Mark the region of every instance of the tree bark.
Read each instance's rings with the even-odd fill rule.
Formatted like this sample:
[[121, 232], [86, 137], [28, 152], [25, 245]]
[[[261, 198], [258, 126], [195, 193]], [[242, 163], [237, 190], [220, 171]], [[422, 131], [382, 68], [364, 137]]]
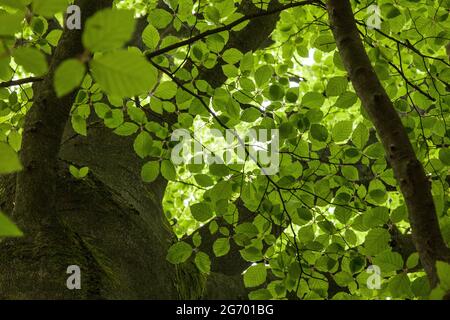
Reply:
[[[34, 88], [34, 102], [25, 119], [22, 148], [20, 155], [24, 170], [17, 175], [17, 197], [15, 203], [14, 218], [23, 224], [23, 228], [32, 230], [43, 225], [50, 225], [56, 223], [54, 214], [56, 177], [56, 165], [62, 136], [74, 100], [75, 92], [64, 97], [58, 98], [53, 87], [54, 74], [60, 63], [69, 58], [75, 58], [83, 53], [84, 49], [81, 43], [82, 30], [71, 30], [65, 29], [58, 45], [53, 54], [50, 64], [49, 71], [42, 82], [37, 83]], [[106, 0], [94, 1], [82, 0], [76, 3], [81, 7], [83, 26], [86, 19], [99, 10], [111, 6], [113, 0]]]
[[386, 92], [382, 86], [371, 64], [360, 38], [349, 0], [328, 0], [327, 5], [331, 27], [344, 65], [352, 82], [354, 88], [378, 133], [407, 205], [414, 243], [419, 254], [421, 262], [427, 274], [432, 288], [439, 283], [435, 265], [438, 260], [450, 262], [450, 253], [443, 239], [440, 229], [431, 191], [430, 183], [425, 174], [424, 168], [416, 156], [406, 131]]

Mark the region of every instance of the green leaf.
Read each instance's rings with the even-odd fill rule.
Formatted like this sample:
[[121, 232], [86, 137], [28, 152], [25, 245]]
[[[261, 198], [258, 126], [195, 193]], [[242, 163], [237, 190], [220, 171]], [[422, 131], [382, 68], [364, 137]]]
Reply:
[[15, 14], [12, 14], [5, 11], [0, 11], [0, 36], [12, 36], [22, 30], [22, 22], [24, 18], [24, 13], [19, 12]]
[[228, 181], [220, 181], [210, 190], [211, 194], [210, 197], [215, 201], [219, 200], [220, 199], [224, 199], [228, 200], [231, 196], [233, 191], [232, 192], [232, 187], [230, 182]]
[[153, 140], [149, 133], [145, 131], [142, 131], [136, 138], [134, 142], [134, 149], [136, 153], [139, 157], [143, 159], [151, 154], [151, 149], [153, 144]]
[[194, 176], [194, 178], [198, 185], [202, 187], [208, 187], [213, 185], [215, 183], [209, 175], [202, 174], [198, 174]]
[[155, 181], [159, 174], [160, 166], [158, 161], [150, 161], [143, 165], [143, 166], [141, 170], [141, 177], [144, 182], [149, 183]]
[[326, 128], [322, 125], [318, 124], [312, 124], [311, 127], [310, 131], [311, 137], [318, 141], [325, 142], [327, 141], [328, 137], [328, 132]]
[[439, 158], [444, 165], [450, 166], [450, 148], [443, 148], [439, 149]]
[[161, 173], [163, 177], [167, 180], [172, 181], [176, 180], [177, 174], [175, 168], [173, 164], [170, 160], [163, 160], [161, 164]]
[[357, 96], [355, 93], [347, 91], [340, 94], [335, 104], [336, 107], [344, 109], [350, 108], [352, 106], [357, 102]]
[[439, 278], [440, 284], [441, 287], [445, 290], [450, 290], [450, 264], [441, 261], [437, 261], [436, 264], [437, 273]]
[[105, 119], [107, 115], [111, 110], [111, 108], [107, 105], [103, 103], [95, 103], [94, 105], [94, 109], [96, 113], [100, 118]]
[[[107, 112], [106, 113], [104, 119], [105, 126], [112, 129], [119, 127], [123, 122], [124, 120], [123, 115], [123, 111], [121, 110], [115, 109]], [[100, 109], [99, 107], [96, 109]]]
[[322, 35], [318, 37], [317, 37], [315, 41], [314, 42], [314, 47], [324, 52], [329, 52], [333, 51], [336, 47], [336, 43], [333, 36], [329, 35]]
[[182, 242], [178, 242], [170, 247], [166, 258], [170, 263], [175, 264], [179, 264], [184, 262], [191, 256], [192, 252], [192, 247], [188, 243], [181, 241]]
[[226, 165], [218, 163], [214, 163], [209, 166], [210, 173], [215, 176], [223, 177], [228, 175], [230, 171], [228, 167]]
[[344, 207], [339, 206], [335, 208], [334, 214], [335, 216], [338, 221], [344, 224], [345, 224], [349, 221], [353, 214], [352, 215], [352, 211]]
[[318, 225], [321, 230], [328, 234], [332, 234], [335, 233], [335, 227], [331, 221], [321, 221], [317, 223], [319, 224]]
[[46, 37], [47, 42], [51, 45], [51, 46], [56, 47], [60, 39], [62, 34], [62, 30], [56, 29], [58, 30], [53, 30], [48, 33]]
[[234, 119], [239, 119], [240, 115], [240, 105], [234, 99], [230, 99], [228, 104], [227, 105], [226, 110], [228, 115]]
[[415, 296], [420, 297], [428, 297], [430, 293], [430, 288], [428, 278], [425, 276], [417, 278], [411, 283], [411, 288]]
[[282, 100], [285, 94], [285, 91], [283, 87], [277, 84], [273, 84], [275, 85], [271, 85], [269, 89], [269, 98], [273, 101], [278, 101]]
[[358, 181], [359, 179], [359, 174], [357, 168], [356, 168], [352, 166], [343, 166], [341, 169], [342, 175], [347, 179], [351, 181]]
[[[0, 211], [0, 237], [19, 237], [23, 235], [23, 234], [17, 226], [4, 214]], [[1, 157], [1, 152], [0, 155]]]
[[[387, 199], [387, 195], [385, 185], [379, 180], [372, 180], [369, 185], [369, 200], [372, 200], [376, 202], [376, 204], [383, 204]], [[383, 217], [386, 218], [387, 214]]]
[[305, 224], [312, 220], [313, 216], [311, 212], [308, 208], [304, 207], [300, 207], [299, 209], [298, 207], [295, 213], [291, 215], [292, 222], [300, 226]]
[[31, 0], [0, 0], [0, 5], [3, 5], [9, 7], [23, 10], [24, 8], [25, 10], [25, 6], [31, 3]]
[[158, 87], [155, 92], [154, 95], [162, 99], [169, 99], [174, 98], [177, 92], [177, 86], [174, 82], [170, 81], [165, 81], [167, 82], [162, 82]]
[[363, 221], [364, 225], [368, 228], [371, 228], [376, 226], [383, 225], [388, 221], [389, 217], [389, 213], [388, 208], [384, 207], [373, 207], [375, 208], [370, 208], [368, 211], [363, 214]]
[[259, 118], [261, 117], [261, 113], [258, 109], [251, 107], [249, 107], [242, 112], [241, 116], [241, 120], [245, 122], [250, 123], [255, 121]]
[[215, 23], [219, 23], [220, 21], [220, 13], [217, 8], [216, 8], [213, 6], [209, 6], [205, 8], [205, 15], [208, 20]]
[[87, 176], [89, 172], [89, 168], [87, 167], [83, 167], [79, 169], [72, 165], [70, 165], [69, 168], [69, 170], [73, 177], [74, 177], [77, 179], [83, 179]]
[[196, 232], [192, 237], [192, 241], [194, 245], [196, 248], [200, 247], [202, 240], [202, 238], [199, 232]]
[[360, 272], [365, 266], [365, 259], [359, 256], [357, 256], [350, 261], [349, 266], [350, 270], [352, 273], [353, 274]]
[[267, 274], [266, 266], [262, 263], [260, 263], [250, 267], [245, 271], [244, 276], [244, 281], [245, 287], [249, 288], [252, 287], [256, 287], [263, 284], [266, 280]]
[[230, 247], [230, 243], [228, 238], [220, 238], [216, 240], [213, 245], [213, 251], [216, 257], [219, 257], [224, 256], [229, 253]]
[[232, 49], [227, 49], [222, 55], [223, 60], [226, 62], [230, 64], [235, 64], [241, 60], [243, 56], [243, 54], [238, 50], [234, 48], [230, 48]]
[[369, 131], [365, 125], [361, 123], [360, 122], [353, 132], [352, 139], [353, 144], [359, 149], [363, 149], [367, 143], [367, 142], [369, 138]]
[[248, 222], [244, 222], [235, 227], [235, 232], [238, 234], [244, 234], [249, 237], [252, 238], [257, 236], [259, 232], [255, 225], [252, 223]]
[[212, 220], [209, 224], [209, 230], [212, 236], [214, 234], [219, 230], [218, 225], [216, 221]]
[[130, 122], [125, 122], [114, 130], [114, 133], [121, 136], [128, 136], [132, 135], [138, 131], [139, 127], [139, 126], [134, 123]]
[[229, 78], [233, 78], [238, 77], [239, 73], [239, 71], [236, 66], [229, 64], [225, 64], [227, 65], [223, 65], [222, 68], [223, 71], [225, 76], [226, 76]]
[[378, 159], [383, 157], [384, 155], [384, 149], [381, 143], [380, 142], [376, 142], [376, 143], [369, 145], [364, 151], [365, 154], [369, 157], [373, 159]]
[[87, 136], [87, 130], [86, 119], [81, 116], [77, 114], [76, 114], [72, 116], [71, 119], [72, 126], [75, 132], [83, 136]]
[[296, 87], [292, 88], [289, 88], [286, 92], [285, 98], [287, 102], [294, 103], [296, 103], [298, 99], [299, 95], [298, 88], [294, 88]]
[[66, 8], [68, 4], [68, 0], [33, 0], [33, 4], [32, 8], [34, 13], [41, 15], [45, 17], [50, 18], [57, 13], [65, 11]]
[[211, 268], [211, 261], [209, 257], [206, 253], [202, 252], [198, 252], [196, 255], [194, 260], [195, 264], [200, 271], [207, 274], [210, 272]]
[[58, 67], [55, 72], [54, 81], [54, 85], [56, 93], [58, 97], [62, 97], [71, 92], [80, 85], [86, 72], [86, 66], [78, 60], [74, 59], [70, 59], [61, 63]]
[[315, 92], [308, 92], [303, 96], [301, 104], [304, 106], [311, 108], [320, 108], [323, 104], [325, 100], [325, 98], [321, 93]]
[[353, 122], [351, 121], [340, 121], [333, 127], [332, 131], [332, 135], [334, 139], [335, 142], [342, 142], [348, 139], [352, 133], [353, 126]]
[[395, 252], [386, 251], [376, 255], [373, 259], [373, 264], [379, 266], [382, 273], [384, 274], [395, 271], [400, 270], [403, 268], [403, 261], [402, 257], [399, 253]]
[[207, 203], [202, 202], [198, 203], [197, 203], [190, 206], [190, 210], [192, 215], [196, 220], [200, 222], [204, 222], [211, 218], [213, 215], [212, 211], [210, 207]]
[[128, 107], [127, 110], [128, 116], [129, 114], [130, 119], [139, 124], [144, 124], [147, 122], [147, 118], [145, 113], [142, 109], [135, 107]]
[[7, 140], [9, 145], [17, 152], [20, 150], [22, 141], [22, 135], [16, 130], [11, 130], [11, 131], [8, 136], [8, 138]]
[[105, 9], [98, 12], [88, 19], [85, 26], [82, 39], [84, 46], [92, 52], [107, 51], [120, 48], [131, 38], [135, 27], [136, 19], [135, 21], [133, 11], [129, 10]]
[[149, 64], [143, 55], [134, 51], [120, 50], [96, 56], [91, 63], [92, 72], [95, 80], [105, 92], [111, 95], [119, 97], [133, 97], [150, 91], [154, 86], [157, 80], [157, 72], [155, 68]]
[[292, 137], [292, 135], [295, 135], [296, 131], [293, 125], [289, 122], [283, 122], [279, 127], [280, 137], [283, 138], [283, 139]]
[[408, 258], [406, 264], [407, 268], [410, 269], [414, 268], [418, 265], [419, 261], [419, 254], [417, 252], [413, 252]]
[[212, 34], [206, 38], [206, 43], [209, 49], [214, 52], [217, 53], [219, 53], [223, 49], [225, 42], [224, 38], [221, 35], [217, 34]]
[[388, 289], [394, 297], [408, 297], [412, 295], [411, 287], [410, 285], [410, 281], [406, 273], [402, 273], [393, 277], [389, 282]]
[[271, 293], [268, 289], [259, 289], [249, 293], [249, 299], [252, 300], [269, 300], [273, 298], [272, 294]]
[[8, 174], [23, 170], [22, 169], [22, 166], [20, 162], [19, 158], [16, 152], [7, 144], [3, 142], [0, 142], [0, 175], [3, 174]]
[[[245, 53], [240, 63], [240, 67], [241, 71], [250, 71], [254, 70], [254, 60], [253, 53], [254, 52], [250, 51], [246, 53]], [[270, 79], [270, 76], [269, 77]]]
[[152, 49], [156, 49], [157, 46], [160, 40], [160, 36], [158, 30], [152, 25], [148, 25], [144, 30], [142, 34], [142, 39], [144, 43], [148, 48]]
[[341, 271], [334, 275], [334, 278], [337, 284], [341, 287], [345, 287], [350, 283], [354, 281], [354, 279], [352, 275], [347, 272], [343, 271]]
[[366, 255], [375, 255], [389, 248], [390, 237], [389, 233], [386, 229], [376, 228], [371, 230], [370, 230], [366, 236], [364, 244], [366, 251]]
[[148, 14], [148, 21], [154, 26], [159, 29], [161, 29], [166, 28], [168, 24], [172, 21], [172, 15], [168, 12], [162, 9], [156, 9], [150, 10]]
[[255, 73], [254, 78], [255, 76], [255, 82], [259, 88], [260, 87], [261, 87], [269, 81], [272, 76], [273, 72], [273, 68], [267, 65], [263, 65], [256, 70]]
[[42, 17], [35, 17], [31, 22], [31, 26], [34, 33], [42, 36], [47, 30], [48, 26], [48, 22]]
[[401, 13], [399, 9], [394, 6], [394, 5], [389, 3], [385, 3], [381, 8], [383, 13], [385, 14], [387, 19], [392, 19], [400, 15]]
[[35, 48], [29, 47], [19, 47], [14, 51], [13, 56], [17, 64], [22, 66], [26, 72], [32, 73], [37, 76], [41, 76], [48, 72], [48, 68], [47, 61], [43, 53], [39, 50]]
[[334, 96], [338, 96], [344, 93], [345, 92], [348, 85], [348, 81], [346, 77], [335, 77], [330, 79], [327, 85], [326, 92], [327, 97]]

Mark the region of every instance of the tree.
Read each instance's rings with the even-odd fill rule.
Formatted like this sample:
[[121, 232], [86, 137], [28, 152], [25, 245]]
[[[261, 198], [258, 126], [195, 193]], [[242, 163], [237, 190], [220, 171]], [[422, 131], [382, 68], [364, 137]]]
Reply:
[[[450, 1], [431, 1], [425, 4], [413, 0], [387, 1], [274, 1], [262, 2], [222, 0], [211, 2], [183, 0], [153, 1], [77, 1], [68, 11], [69, 0], [0, 0], [0, 140], [0, 209], [0, 265], [0, 298], [128, 299], [132, 298], [201, 299], [247, 299], [448, 298], [450, 289], [449, 147], [449, 60], [446, 53]], [[246, 132], [275, 132], [266, 143], [273, 157], [269, 170]], [[192, 163], [176, 157], [181, 144], [173, 134], [185, 134], [198, 153], [189, 155], [204, 161]], [[81, 290], [70, 290], [66, 287], [67, 267], [75, 265], [81, 268]], [[231, 162], [220, 163], [218, 159], [230, 140], [240, 152], [227, 153]], [[80, 12], [80, 31], [75, 23], [65, 24]]]

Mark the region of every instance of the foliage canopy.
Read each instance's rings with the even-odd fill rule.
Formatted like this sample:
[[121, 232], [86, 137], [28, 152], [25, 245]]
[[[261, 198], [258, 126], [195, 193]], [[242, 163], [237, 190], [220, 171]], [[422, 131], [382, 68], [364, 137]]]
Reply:
[[[73, 95], [73, 104], [67, 119], [75, 133], [89, 138], [90, 126], [100, 123], [120, 137], [133, 137], [131, 148], [144, 161], [140, 175], [145, 183], [151, 184], [161, 176], [168, 184], [165, 190], [164, 211], [179, 240], [168, 249], [167, 260], [173, 264], [194, 263], [201, 273], [210, 274], [213, 260], [237, 250], [248, 265], [242, 277], [251, 299], [351, 299], [408, 299], [439, 298], [450, 288], [450, 266], [442, 261], [436, 265], [441, 285], [432, 291], [415, 249], [402, 244], [412, 242], [408, 210], [379, 136], [355, 91], [339, 54], [330, 26], [325, 4], [320, 1], [253, 1], [259, 9], [250, 13], [240, 4], [252, 1], [217, 0], [211, 1], [169, 0], [160, 2], [139, 0], [114, 1], [113, 7], [101, 10], [88, 18], [81, 32], [84, 54], [62, 61], [56, 66], [48, 65], [48, 57], [59, 46], [65, 10], [70, 0], [0, 0], [0, 175], [22, 170], [16, 153], [20, 150], [26, 115], [33, 106], [33, 96], [48, 83], [42, 78], [51, 73], [50, 88], [60, 98]], [[374, 0], [351, 1], [360, 35], [375, 71], [400, 117], [418, 159], [426, 171], [444, 241], [450, 245], [449, 169], [450, 165], [450, 64], [445, 48], [450, 40], [449, 0]], [[277, 129], [280, 134], [280, 156], [279, 173], [270, 176], [262, 175], [256, 163], [247, 157], [244, 164], [173, 164], [171, 133], [176, 129], [184, 129], [201, 138], [203, 146], [215, 154], [223, 152], [221, 140], [208, 134], [209, 129], [244, 131], [252, 129]], [[254, 19], [266, 19], [271, 36], [253, 50], [248, 50], [250, 38], [238, 38]], [[367, 287], [369, 264], [381, 269], [381, 288], [373, 290]], [[0, 236], [17, 236], [22, 233], [0, 212]], [[373, 12], [366, 10], [372, 3], [379, 6], [381, 17], [381, 28], [370, 28], [368, 22]], [[71, 165], [68, 169], [76, 179], [85, 179], [90, 173], [89, 168]], [[205, 228], [214, 236], [206, 251], [199, 231]]]

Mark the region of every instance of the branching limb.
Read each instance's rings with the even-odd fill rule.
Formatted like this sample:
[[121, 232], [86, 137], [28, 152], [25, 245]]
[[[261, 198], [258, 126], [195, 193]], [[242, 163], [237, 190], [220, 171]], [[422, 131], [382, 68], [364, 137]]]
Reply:
[[412, 232], [413, 240], [425, 270], [432, 286], [436, 286], [439, 281], [436, 270], [436, 260], [450, 261], [450, 252], [443, 239], [439, 226], [436, 210], [431, 192], [431, 185], [420, 162], [417, 158], [406, 131], [393, 105], [381, 84], [373, 68], [363, 45], [352, 10], [349, 0], [328, 0], [327, 5], [331, 27], [344, 65], [354, 86], [355, 90], [374, 125], [379, 135], [407, 205]]
[[13, 86], [21, 85], [31, 83], [39, 82], [43, 80], [43, 78], [41, 77], [30, 77], [21, 79], [6, 81], [4, 82], [0, 82], [0, 88], [5, 88]]

